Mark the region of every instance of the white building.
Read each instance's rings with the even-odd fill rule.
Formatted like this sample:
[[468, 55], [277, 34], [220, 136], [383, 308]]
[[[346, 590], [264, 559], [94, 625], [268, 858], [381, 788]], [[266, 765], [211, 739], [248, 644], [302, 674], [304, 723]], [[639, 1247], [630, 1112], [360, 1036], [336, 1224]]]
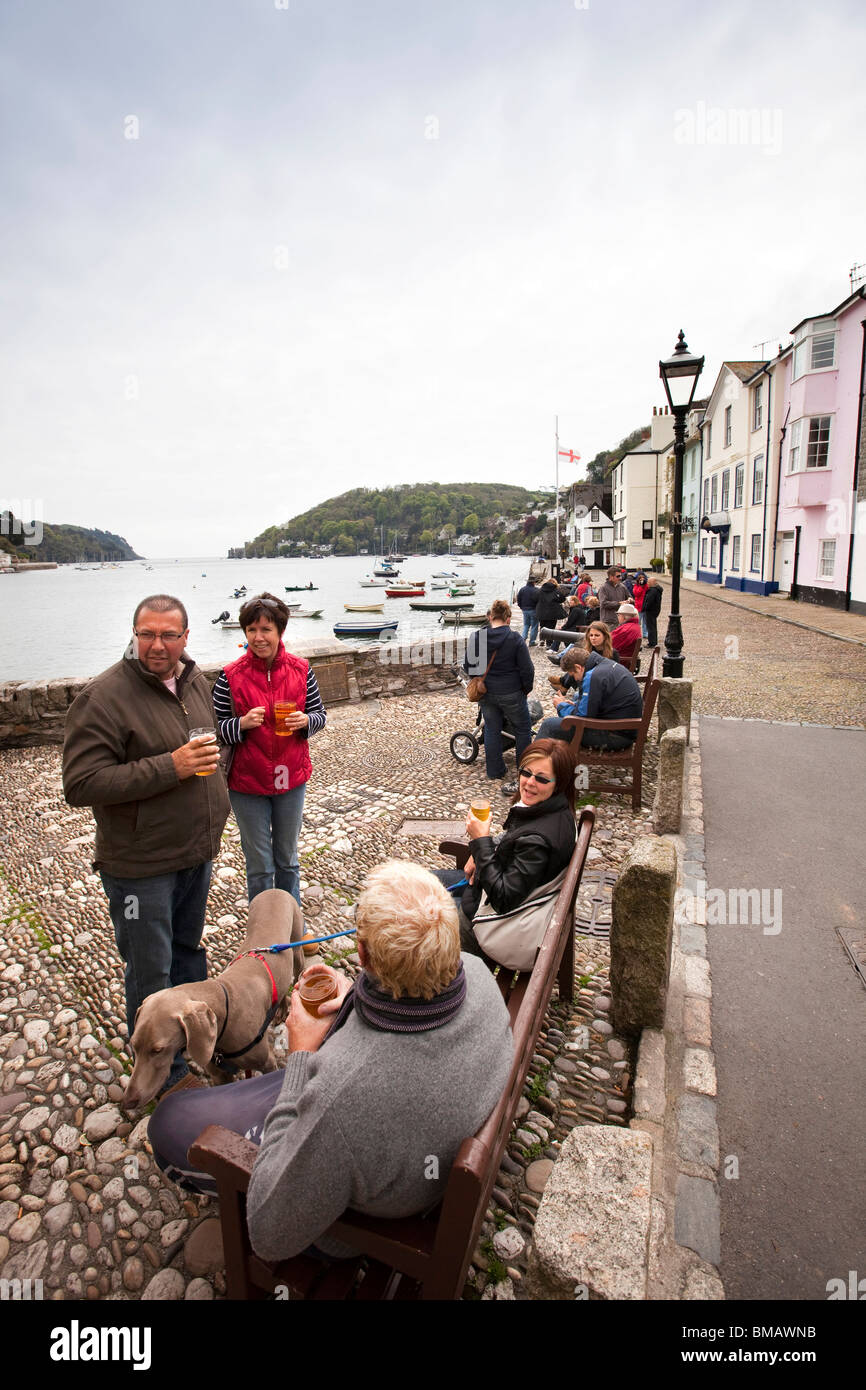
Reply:
[[771, 382], [765, 361], [729, 361], [722, 364], [702, 421], [702, 472], [700, 506], [701, 525], [697, 578], [704, 582], [764, 595], [778, 589], [771, 572], [768, 542], [772, 540], [772, 515], [775, 502], [775, 477], [768, 464], [772, 459]]
[[589, 508], [579, 504], [569, 516], [568, 531], [568, 543], [572, 554], [584, 555], [589, 568], [598, 569], [609, 567], [613, 563], [612, 556], [614, 525], [612, 519], [596, 506]]
[[673, 414], [666, 407], [653, 413], [649, 438], [624, 456], [608, 475], [613, 495], [612, 514], [614, 527], [613, 562], [624, 564], [631, 568], [650, 569], [652, 558], [664, 558], [669, 525], [659, 526], [659, 515], [664, 513], [664, 503], [667, 460], [673, 446]]

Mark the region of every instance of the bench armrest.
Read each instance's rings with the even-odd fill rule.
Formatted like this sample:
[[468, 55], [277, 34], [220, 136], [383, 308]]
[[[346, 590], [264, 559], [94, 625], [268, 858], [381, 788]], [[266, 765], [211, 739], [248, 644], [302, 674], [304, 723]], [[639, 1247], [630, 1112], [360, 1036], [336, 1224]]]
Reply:
[[439, 852], [444, 855], [453, 855], [456, 861], [455, 868], [462, 869], [471, 853], [471, 848], [468, 841], [462, 841], [446, 840], [439, 843]]
[[189, 1149], [189, 1158], [194, 1167], [205, 1171], [212, 1175], [220, 1186], [226, 1186], [242, 1192], [246, 1191], [258, 1150], [253, 1142], [222, 1126], [211, 1124], [204, 1129]]

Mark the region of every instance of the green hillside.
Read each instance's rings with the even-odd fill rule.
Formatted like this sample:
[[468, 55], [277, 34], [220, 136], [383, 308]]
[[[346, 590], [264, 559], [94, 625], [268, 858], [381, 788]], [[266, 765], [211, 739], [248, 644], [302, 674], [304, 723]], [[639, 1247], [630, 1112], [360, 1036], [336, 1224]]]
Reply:
[[[90, 529], [71, 525], [28, 522], [25, 527], [10, 511], [0, 513], [0, 548], [20, 561], [69, 563], [102, 562], [141, 559], [124, 538], [98, 528]], [[39, 540], [39, 544], [25, 543], [25, 536], [32, 536], [33, 541]]]
[[503, 524], [542, 504], [536, 494], [520, 487], [495, 483], [438, 484], [422, 483], [379, 489], [357, 488], [332, 498], [282, 524], [271, 526], [250, 542], [229, 552], [230, 557], [287, 555], [315, 546], [332, 545], [337, 554], [378, 553], [383, 529], [385, 549], [395, 541], [399, 549], [412, 551], [447, 548], [447, 538], [439, 538], [444, 527], [451, 538], [467, 533], [480, 536], [479, 549], [490, 550], [522, 540], [519, 532], [507, 532]]

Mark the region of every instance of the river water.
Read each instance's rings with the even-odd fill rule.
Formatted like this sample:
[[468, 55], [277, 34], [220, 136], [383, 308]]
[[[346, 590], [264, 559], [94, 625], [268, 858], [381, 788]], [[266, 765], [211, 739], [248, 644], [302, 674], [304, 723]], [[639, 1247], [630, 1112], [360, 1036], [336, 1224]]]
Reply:
[[[439, 627], [438, 615], [409, 610], [409, 599], [386, 599], [383, 589], [364, 589], [358, 582], [373, 569], [374, 558], [360, 556], [309, 561], [278, 559], [269, 560], [183, 559], [125, 563], [114, 569], [68, 567], [0, 576], [0, 681], [94, 676], [121, 657], [131, 634], [132, 614], [140, 598], [163, 591], [179, 597], [187, 606], [190, 622], [189, 652], [199, 664], [223, 664], [236, 658], [242, 648], [243, 634], [211, 623], [226, 608], [235, 620], [240, 603], [231, 596], [235, 588], [245, 584], [250, 596], [266, 590], [288, 601], [300, 600], [304, 608], [322, 608], [322, 619], [290, 619], [284, 639], [290, 650], [294, 640], [306, 642], [333, 638], [332, 624], [352, 617], [367, 618], [383, 615], [346, 614], [343, 603], [384, 602], [384, 617], [399, 617], [398, 640], [416, 641], [425, 633], [453, 634], [453, 627]], [[529, 558], [471, 556], [472, 568], [457, 568], [455, 573], [476, 579], [475, 609], [486, 609], [496, 597], [510, 601], [529, 573]], [[427, 580], [427, 598], [439, 595], [429, 587], [433, 572], [455, 568], [452, 556], [409, 557], [400, 567], [402, 578]], [[317, 592], [285, 594], [285, 585], [316, 584]]]

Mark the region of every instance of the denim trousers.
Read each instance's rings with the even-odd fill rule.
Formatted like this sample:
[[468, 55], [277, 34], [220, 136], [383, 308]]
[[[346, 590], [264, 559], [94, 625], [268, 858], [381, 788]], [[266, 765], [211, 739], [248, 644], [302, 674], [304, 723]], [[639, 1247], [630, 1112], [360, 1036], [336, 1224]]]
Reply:
[[[623, 751], [635, 743], [635, 736], [631, 733], [592, 729], [585, 729], [581, 743], [582, 747], [613, 751]], [[573, 742], [574, 728], [563, 731], [561, 717], [548, 717], [540, 725], [537, 732], [537, 738], [552, 738], [566, 742]]]
[[539, 623], [535, 609], [523, 610], [523, 626], [522, 635], [523, 639], [533, 643], [537, 641], [539, 627]]
[[519, 692], [493, 695], [488, 692], [481, 702], [484, 724], [484, 746], [487, 777], [492, 780], [506, 776], [506, 769], [503, 756], [502, 733], [504, 720], [507, 716], [515, 737], [515, 750], [518, 763], [532, 739], [530, 718], [526, 694]]
[[[125, 966], [126, 1020], [130, 1039], [134, 1030], [136, 1014], [141, 1004], [150, 994], [176, 985], [204, 981], [207, 976], [206, 951], [200, 944], [203, 929], [212, 864], [208, 861], [189, 869], [143, 878], [117, 878], [103, 871], [100, 876], [106, 892], [117, 946]], [[174, 1058], [167, 1084], [172, 1085], [186, 1074], [188, 1069], [182, 1050]]]
[[241, 834], [241, 841], [246, 863], [248, 897], [250, 901], [259, 893], [272, 888], [282, 889], [290, 893], [300, 905], [300, 880], [298, 854], [298, 841], [302, 822], [306, 784], [302, 783], [289, 791], [269, 796], [230, 791], [230, 800]]

